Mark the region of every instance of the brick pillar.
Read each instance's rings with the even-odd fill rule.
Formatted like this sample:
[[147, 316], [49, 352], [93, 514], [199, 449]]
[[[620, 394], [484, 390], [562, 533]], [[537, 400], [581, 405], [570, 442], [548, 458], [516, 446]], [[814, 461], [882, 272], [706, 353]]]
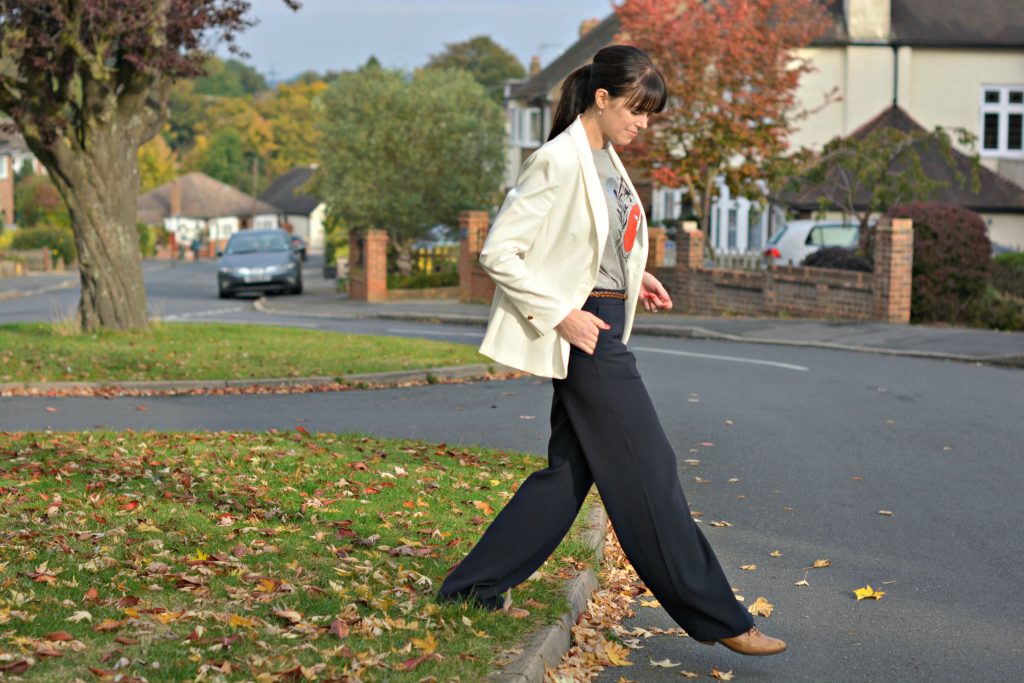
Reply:
[[464, 303], [477, 302], [487, 303], [492, 300], [495, 288], [494, 283], [479, 264], [479, 254], [482, 249], [489, 227], [489, 214], [485, 211], [462, 211], [459, 217], [460, 250], [459, 271], [459, 279], [460, 285], [459, 300]]
[[913, 252], [913, 233], [912, 220], [884, 217], [879, 219], [875, 232], [875, 255], [873, 300], [874, 318], [893, 323], [908, 323], [910, 319]]
[[665, 228], [648, 227], [647, 231], [649, 242], [648, 257], [645, 270], [653, 273], [656, 269], [664, 264], [665, 246], [667, 237]]
[[5, 224], [13, 224], [14, 220], [14, 173], [12, 160], [10, 156], [0, 156], [0, 229]]
[[695, 270], [702, 267], [704, 262], [704, 235], [699, 229], [695, 221], [684, 221], [682, 230], [677, 233], [677, 253], [676, 270]]
[[353, 300], [372, 302], [387, 300], [387, 249], [388, 239], [386, 231], [377, 228], [364, 231], [351, 230], [349, 234], [349, 267], [348, 290], [349, 298]]

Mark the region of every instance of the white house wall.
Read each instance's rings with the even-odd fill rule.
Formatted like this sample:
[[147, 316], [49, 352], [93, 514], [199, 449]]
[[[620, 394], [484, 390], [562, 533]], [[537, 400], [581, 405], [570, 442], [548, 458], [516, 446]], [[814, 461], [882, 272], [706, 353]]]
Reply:
[[989, 238], [994, 243], [1018, 251], [1024, 251], [1024, 215], [1016, 214], [981, 214], [989, 229]]

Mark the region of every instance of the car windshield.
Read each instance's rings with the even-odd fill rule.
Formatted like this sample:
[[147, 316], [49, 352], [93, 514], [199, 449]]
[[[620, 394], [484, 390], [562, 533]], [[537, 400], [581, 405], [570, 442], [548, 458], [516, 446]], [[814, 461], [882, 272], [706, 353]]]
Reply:
[[263, 252], [290, 251], [291, 247], [285, 235], [275, 233], [237, 233], [230, 238], [225, 254], [237, 254]]
[[767, 245], [774, 245], [778, 244], [781, 239], [786, 232], [787, 226], [783, 226], [781, 230], [772, 236], [768, 241]]

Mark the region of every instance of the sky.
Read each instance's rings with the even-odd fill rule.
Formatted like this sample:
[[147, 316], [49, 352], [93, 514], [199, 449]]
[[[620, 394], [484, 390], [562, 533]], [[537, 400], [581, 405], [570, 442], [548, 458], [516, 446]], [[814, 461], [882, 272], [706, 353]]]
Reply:
[[301, 0], [303, 7], [297, 12], [290, 11], [281, 0], [252, 0], [252, 14], [260, 23], [239, 36], [237, 43], [251, 56], [245, 61], [271, 80], [286, 80], [306, 70], [324, 71], [353, 69], [363, 64], [374, 54], [385, 67], [409, 70], [424, 65], [432, 55], [443, 51], [446, 43], [460, 42], [478, 35], [487, 35], [518, 57], [527, 69], [532, 55], [540, 55], [543, 66], [552, 61], [577, 39], [580, 22], [588, 18], [603, 18], [612, 12], [610, 0]]

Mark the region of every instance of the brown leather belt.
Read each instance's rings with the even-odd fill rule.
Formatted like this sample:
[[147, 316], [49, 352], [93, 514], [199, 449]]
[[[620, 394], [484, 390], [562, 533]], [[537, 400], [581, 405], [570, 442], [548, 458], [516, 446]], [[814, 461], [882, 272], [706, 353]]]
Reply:
[[625, 291], [593, 289], [589, 295], [590, 297], [609, 298], [624, 300], [628, 299]]

